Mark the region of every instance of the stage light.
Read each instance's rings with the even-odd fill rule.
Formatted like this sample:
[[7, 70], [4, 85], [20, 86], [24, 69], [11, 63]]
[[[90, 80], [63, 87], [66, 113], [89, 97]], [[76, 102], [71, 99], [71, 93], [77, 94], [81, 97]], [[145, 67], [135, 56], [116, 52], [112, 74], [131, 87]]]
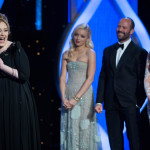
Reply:
[[35, 17], [36, 23], [35, 21], [36, 30], [42, 30], [42, 0], [36, 0], [36, 19]]
[[38, 57], [40, 54], [40, 52], [37, 52]]
[[4, 0], [0, 0], [0, 10], [4, 2]]

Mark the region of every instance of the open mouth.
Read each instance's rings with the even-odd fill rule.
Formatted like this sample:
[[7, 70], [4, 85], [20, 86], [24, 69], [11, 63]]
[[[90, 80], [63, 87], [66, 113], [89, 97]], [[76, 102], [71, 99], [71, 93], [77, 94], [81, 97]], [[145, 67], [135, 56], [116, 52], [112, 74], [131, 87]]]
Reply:
[[4, 37], [0, 37], [0, 43], [4, 43], [5, 42], [5, 38]]

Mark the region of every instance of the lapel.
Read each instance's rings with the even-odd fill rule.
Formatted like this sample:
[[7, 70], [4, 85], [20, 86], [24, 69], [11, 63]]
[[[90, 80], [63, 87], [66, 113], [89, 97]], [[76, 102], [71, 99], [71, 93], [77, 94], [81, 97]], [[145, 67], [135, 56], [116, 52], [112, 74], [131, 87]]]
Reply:
[[126, 61], [127, 61], [130, 56], [132, 52], [133, 41], [131, 41], [124, 52], [120, 59], [118, 64], [116, 68], [118, 70], [125, 62]]
[[111, 50], [110, 59], [110, 63], [112, 68], [115, 73], [116, 69], [116, 59], [117, 47], [117, 43], [113, 45]]

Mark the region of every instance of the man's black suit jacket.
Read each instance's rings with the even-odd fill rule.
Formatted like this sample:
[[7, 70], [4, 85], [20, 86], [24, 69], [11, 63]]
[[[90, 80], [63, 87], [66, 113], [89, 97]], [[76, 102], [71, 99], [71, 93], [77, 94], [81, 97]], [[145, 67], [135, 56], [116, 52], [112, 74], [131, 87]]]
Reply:
[[144, 89], [144, 77], [147, 54], [147, 51], [138, 46], [132, 41], [131, 41], [124, 52], [116, 68], [116, 61], [117, 43], [108, 47], [104, 49], [102, 67], [100, 74], [97, 92], [97, 97], [96, 102], [99, 103], [103, 103], [104, 100], [104, 109], [109, 110], [114, 109], [116, 104], [115, 103], [115, 96], [116, 96], [119, 102], [121, 107], [126, 108], [131, 106], [135, 106], [136, 104], [141, 106], [144, 101], [146, 97]]

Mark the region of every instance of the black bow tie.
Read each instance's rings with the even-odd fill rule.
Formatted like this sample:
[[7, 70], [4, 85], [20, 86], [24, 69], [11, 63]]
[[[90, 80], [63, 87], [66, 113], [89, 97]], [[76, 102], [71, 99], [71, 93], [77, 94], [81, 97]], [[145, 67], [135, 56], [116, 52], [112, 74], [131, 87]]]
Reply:
[[120, 48], [122, 48], [123, 51], [124, 45], [125, 44], [121, 44], [117, 43], [117, 49]]

